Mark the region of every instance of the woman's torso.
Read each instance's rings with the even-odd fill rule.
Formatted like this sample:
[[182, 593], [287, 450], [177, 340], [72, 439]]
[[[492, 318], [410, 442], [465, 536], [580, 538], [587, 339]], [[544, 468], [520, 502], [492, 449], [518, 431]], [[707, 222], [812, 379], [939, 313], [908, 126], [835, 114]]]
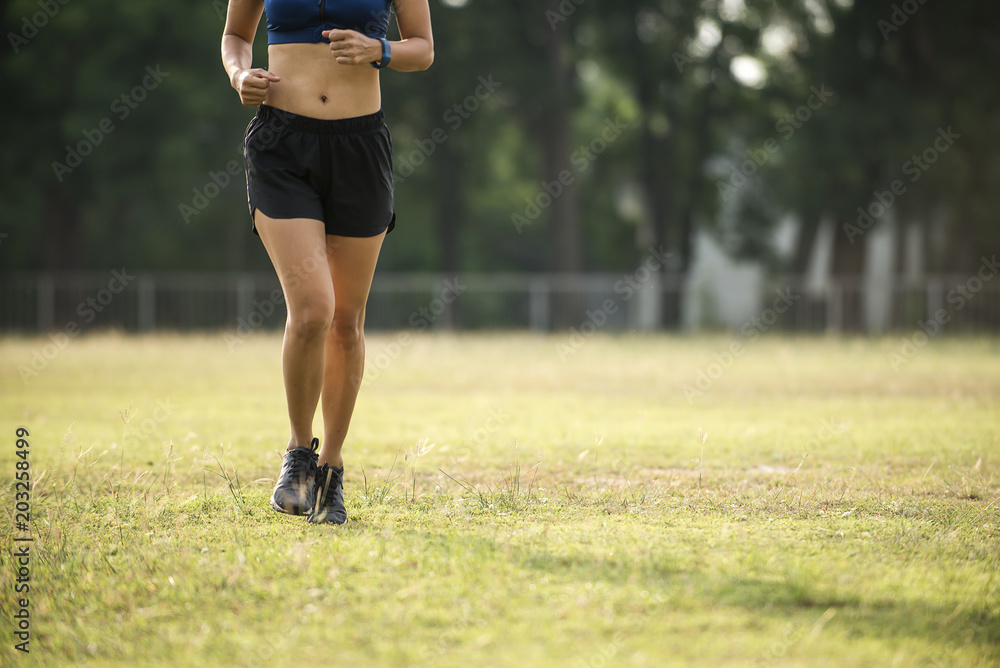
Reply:
[[338, 65], [327, 41], [318, 41], [321, 31], [333, 28], [352, 29], [372, 37], [384, 37], [389, 18], [389, 2], [384, 0], [327, 0], [318, 3], [314, 0], [265, 0], [269, 31], [269, 71], [280, 77], [280, 81], [271, 83], [265, 104], [301, 115], [326, 119], [346, 118], [371, 114], [381, 109], [379, 71], [367, 65]]
[[366, 65], [342, 65], [337, 63], [327, 43], [270, 44], [268, 70], [279, 77], [280, 81], [271, 83], [264, 104], [305, 116], [327, 119], [347, 118], [374, 113], [381, 108], [381, 101], [378, 70]]

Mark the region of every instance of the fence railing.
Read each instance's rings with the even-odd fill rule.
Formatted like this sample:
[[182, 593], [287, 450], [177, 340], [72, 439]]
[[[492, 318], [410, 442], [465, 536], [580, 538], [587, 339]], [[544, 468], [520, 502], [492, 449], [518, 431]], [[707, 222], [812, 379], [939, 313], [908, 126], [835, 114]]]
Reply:
[[[1000, 282], [965, 276], [934, 276], [915, 281], [832, 280], [822, 287], [809, 286], [800, 276], [763, 280], [749, 290], [741, 285], [741, 294], [753, 295], [728, 312], [718, 312], [711, 291], [675, 276], [650, 275], [642, 277], [613, 274], [470, 274], [458, 275], [377, 273], [366, 313], [366, 329], [524, 329], [548, 331], [570, 328], [626, 330], [725, 328], [739, 330], [750, 327], [797, 332], [864, 332], [901, 331], [932, 327], [932, 320], [945, 332], [1000, 332]], [[280, 287], [273, 273], [216, 274], [128, 274], [123, 270], [104, 274], [0, 275], [0, 330], [29, 332], [64, 331], [72, 335], [87, 330], [116, 328], [128, 331], [175, 330], [256, 330], [282, 327], [286, 312]]]

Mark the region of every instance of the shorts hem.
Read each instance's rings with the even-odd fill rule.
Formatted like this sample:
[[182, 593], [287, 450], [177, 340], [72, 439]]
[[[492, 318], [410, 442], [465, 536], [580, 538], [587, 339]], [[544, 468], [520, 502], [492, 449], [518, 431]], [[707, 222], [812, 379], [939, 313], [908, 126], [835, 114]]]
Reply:
[[351, 231], [347, 232], [341, 231], [331, 231], [328, 227], [326, 231], [327, 236], [332, 235], [355, 238], [370, 238], [391, 232], [395, 228], [396, 216], [394, 212], [391, 219], [387, 225], [375, 232], [370, 232], [366, 230], [358, 231]]
[[396, 213], [393, 212], [390, 220], [385, 227], [381, 228], [374, 232], [366, 230], [353, 230], [345, 231], [331, 230], [329, 225], [323, 219], [312, 216], [276, 216], [268, 213], [258, 206], [254, 206], [250, 208], [251, 227], [251, 232], [259, 237], [259, 233], [256, 228], [255, 213], [259, 210], [265, 215], [274, 220], [302, 219], [315, 220], [323, 224], [326, 236], [332, 235], [355, 238], [368, 238], [390, 233], [395, 228], [396, 220]]

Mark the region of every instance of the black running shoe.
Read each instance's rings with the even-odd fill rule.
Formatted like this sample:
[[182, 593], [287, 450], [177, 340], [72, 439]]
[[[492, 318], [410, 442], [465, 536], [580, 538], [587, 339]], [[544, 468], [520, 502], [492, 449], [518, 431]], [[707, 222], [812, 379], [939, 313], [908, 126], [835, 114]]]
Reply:
[[347, 522], [347, 516], [343, 496], [343, 467], [335, 468], [327, 464], [317, 469], [315, 480], [315, 499], [313, 509], [306, 518], [309, 523], [320, 523], [343, 524]]
[[314, 437], [309, 448], [299, 446], [284, 453], [282, 468], [271, 498], [271, 505], [278, 512], [294, 515], [306, 515], [314, 504], [314, 481], [317, 467], [319, 439]]

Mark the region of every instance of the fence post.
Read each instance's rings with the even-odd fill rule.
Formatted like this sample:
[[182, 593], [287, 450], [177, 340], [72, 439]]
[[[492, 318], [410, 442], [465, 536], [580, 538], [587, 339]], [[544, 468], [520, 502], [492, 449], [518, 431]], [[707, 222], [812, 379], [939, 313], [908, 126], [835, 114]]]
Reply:
[[837, 281], [831, 281], [827, 293], [827, 333], [840, 334], [843, 330], [843, 292], [841, 284]]
[[[447, 277], [441, 277], [441, 282], [442, 290], [433, 296], [430, 303], [432, 304], [437, 300], [444, 301], [441, 322], [441, 327], [450, 331], [455, 331], [456, 327], [455, 308], [455, 300], [447, 301], [444, 299], [445, 295], [444, 288], [447, 284]], [[457, 273], [452, 279], [457, 283], [459, 282]]]
[[55, 314], [55, 283], [53, 277], [49, 275], [44, 275], [39, 278], [37, 285], [37, 325], [40, 332], [48, 331], [54, 326]]
[[147, 275], [143, 275], [138, 278], [138, 293], [137, 297], [138, 301], [137, 308], [138, 321], [137, 325], [139, 331], [144, 332], [153, 330], [156, 326], [156, 290], [155, 281], [152, 276]]
[[237, 318], [241, 317], [248, 317], [252, 309], [252, 302], [254, 298], [255, 290], [255, 285], [253, 277], [245, 274], [238, 276], [236, 284], [236, 302]]
[[927, 281], [926, 290], [926, 304], [927, 310], [926, 317], [930, 318], [943, 306], [943, 289], [941, 280], [934, 278]]
[[655, 273], [649, 282], [645, 285], [640, 286], [636, 293], [635, 310], [629, 309], [629, 319], [633, 327], [639, 331], [652, 331], [658, 329], [661, 323], [662, 295], [661, 277], [659, 273]]
[[541, 278], [533, 278], [529, 285], [529, 326], [532, 331], [543, 332], [548, 330], [550, 321], [549, 316], [550, 302], [549, 298], [550, 290], [549, 282], [545, 279]]

